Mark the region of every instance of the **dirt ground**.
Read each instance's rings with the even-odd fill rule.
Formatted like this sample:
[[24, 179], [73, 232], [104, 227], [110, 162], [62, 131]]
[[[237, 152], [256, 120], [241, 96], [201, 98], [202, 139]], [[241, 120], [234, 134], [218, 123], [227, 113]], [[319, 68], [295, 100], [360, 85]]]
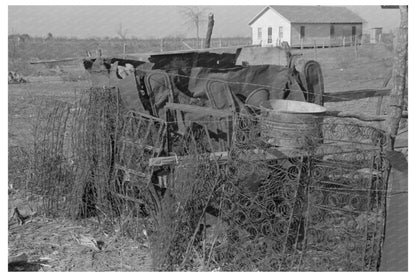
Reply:
[[[8, 208], [8, 243], [8, 251], [9, 257], [25, 253], [28, 258], [27, 263], [15, 266], [9, 266], [9, 271], [127, 271], [151, 271], [151, 263], [147, 238], [142, 233], [135, 241], [117, 232], [100, 227], [95, 218], [78, 220], [72, 220], [64, 218], [47, 218], [36, 214], [32, 207], [33, 201], [21, 191], [9, 190]], [[24, 216], [31, 216], [21, 225], [13, 214], [14, 208], [18, 208], [19, 212]]]
[[[23, 185], [12, 182], [23, 179], [18, 167], [12, 167], [9, 156], [8, 235], [8, 256], [12, 256], [26, 253], [28, 257], [28, 263], [19, 267], [9, 268], [9, 270], [54, 271], [151, 271], [150, 250], [145, 236], [141, 234], [135, 241], [116, 232], [108, 232], [100, 227], [96, 219], [73, 220], [61, 218], [47, 218], [36, 214], [32, 199], [24, 194]], [[89, 83], [84, 80], [73, 82], [63, 81], [59, 76], [30, 78], [27, 84], [9, 85], [8, 92], [8, 134], [9, 152], [12, 147], [22, 147], [30, 142], [30, 120], [33, 116], [33, 104], [39, 97], [51, 97], [67, 101], [74, 101], [81, 89], [88, 87]], [[341, 66], [334, 70], [338, 58], [326, 59], [328, 54], [319, 54], [318, 61], [322, 63], [325, 84], [328, 91], [346, 90], [362, 88], [374, 88], [381, 87], [384, 75], [391, 67], [383, 63], [379, 65], [375, 64], [361, 65], [362, 61], [345, 62], [345, 67]], [[363, 99], [359, 101], [352, 101], [346, 105], [342, 102], [329, 105], [330, 108], [352, 111], [366, 111], [374, 114], [377, 99]], [[15, 207], [25, 216], [32, 215], [22, 226], [12, 215]]]

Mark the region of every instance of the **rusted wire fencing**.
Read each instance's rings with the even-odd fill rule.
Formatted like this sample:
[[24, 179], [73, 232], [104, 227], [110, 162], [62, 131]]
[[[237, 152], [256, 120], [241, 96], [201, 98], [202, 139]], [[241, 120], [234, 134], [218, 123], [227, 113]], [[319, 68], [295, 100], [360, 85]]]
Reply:
[[33, 152], [31, 156], [31, 173], [29, 190], [42, 199], [43, 212], [52, 215], [69, 214], [73, 216], [78, 215], [83, 215], [89, 206], [89, 211], [97, 209], [90, 198], [102, 197], [104, 184], [110, 182], [109, 174], [111, 173], [110, 167], [112, 158], [111, 140], [115, 133], [116, 126], [114, 120], [117, 116], [116, 95], [109, 90], [91, 89], [85, 92], [76, 103], [71, 103], [48, 99], [41, 100], [37, 107], [33, 127]]
[[[162, 199], [162, 214], [165, 215], [152, 235], [155, 268], [159, 270], [204, 270], [241, 271], [322, 271], [347, 270], [351, 271], [376, 270], [379, 261], [384, 222], [386, 187], [387, 162], [383, 159], [384, 135], [381, 131], [352, 121], [342, 123], [329, 117], [321, 124], [322, 136], [312, 138], [312, 142], [320, 139], [322, 145], [300, 149], [276, 149], [263, 142], [261, 134], [261, 119], [240, 117], [235, 132], [235, 141], [231, 148], [223, 153], [212, 154], [189, 152], [175, 159], [171, 185]], [[193, 139], [180, 141], [190, 149], [203, 149], [198, 140]], [[194, 137], [201, 137], [201, 133], [190, 133]]]
[[28, 181], [28, 189], [33, 194], [37, 196], [42, 203], [42, 209], [50, 214], [56, 214], [57, 211], [62, 209], [62, 205], [60, 204], [63, 200], [64, 192], [68, 186], [72, 185], [72, 172], [69, 161], [64, 154], [64, 145], [70, 113], [70, 104], [49, 98], [40, 98], [37, 102], [32, 123], [32, 130], [33, 138], [30, 156], [28, 157], [30, 161], [30, 175]]
[[[384, 225], [387, 176], [389, 165], [384, 158], [385, 134], [378, 129], [362, 125], [358, 121], [327, 117], [316, 120], [315, 133], [294, 122], [279, 131], [288, 134], [285, 141], [275, 141], [273, 132], [276, 122], [260, 115], [237, 115], [224, 121], [209, 117], [183, 122], [177, 117], [167, 116], [167, 121], [137, 112], [122, 110], [117, 90], [90, 89], [76, 104], [49, 103], [38, 115], [31, 188], [44, 199], [44, 210], [53, 214], [65, 213], [74, 216], [96, 216], [102, 224], [109, 223], [118, 226], [123, 233], [135, 237], [145, 226], [150, 242], [154, 270], [299, 271], [372, 271], [378, 268]], [[276, 143], [283, 143], [287, 147], [275, 147]]]

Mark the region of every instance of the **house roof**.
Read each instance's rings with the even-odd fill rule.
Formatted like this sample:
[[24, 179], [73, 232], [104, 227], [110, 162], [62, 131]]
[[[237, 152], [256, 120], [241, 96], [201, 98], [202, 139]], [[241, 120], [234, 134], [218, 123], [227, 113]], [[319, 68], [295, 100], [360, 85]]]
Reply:
[[252, 19], [250, 20], [249, 25], [253, 23], [269, 9], [272, 9], [284, 17], [292, 23], [363, 23], [364, 21], [361, 17], [356, 14], [345, 7], [339, 6], [267, 6], [259, 13]]

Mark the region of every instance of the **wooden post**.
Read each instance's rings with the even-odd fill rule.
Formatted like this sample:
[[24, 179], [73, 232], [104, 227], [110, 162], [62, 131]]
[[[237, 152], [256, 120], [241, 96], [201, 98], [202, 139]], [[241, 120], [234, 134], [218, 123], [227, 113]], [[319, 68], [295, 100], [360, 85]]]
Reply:
[[164, 45], [164, 41], [162, 37], [160, 43], [160, 52], [163, 52]]
[[[391, 167], [390, 171], [387, 192], [387, 209], [386, 226], [382, 251], [381, 252], [380, 271], [408, 271], [408, 195], [407, 191], [408, 187], [408, 182], [407, 177], [408, 175], [407, 168], [403, 173]], [[394, 51], [393, 72], [392, 76], [393, 80], [393, 87], [390, 96], [388, 108], [389, 110], [389, 117], [386, 122], [387, 140], [387, 152], [394, 153], [394, 145], [403, 111], [404, 99], [406, 89], [407, 73], [408, 49], [408, 6], [400, 6], [401, 20], [397, 38], [397, 44]], [[391, 166], [398, 166], [392, 161]]]
[[210, 47], [212, 32], [214, 24], [214, 14], [210, 13], [208, 16], [208, 22], [207, 33], [206, 35], [204, 48], [210, 48]]
[[345, 49], [345, 36], [343, 36], [343, 46]]
[[126, 58], [126, 43], [124, 43], [123, 46], [123, 57]]
[[289, 65], [291, 56], [292, 56], [291, 52], [291, 48], [287, 41], [283, 41], [282, 43], [282, 47], [285, 53], [286, 57], [287, 64]]
[[301, 49], [303, 49], [303, 39], [302, 37], [300, 41]]
[[[379, 96], [377, 101], [376, 108], [376, 115], [379, 116], [381, 115], [381, 110], [383, 102], [384, 96]], [[389, 71], [384, 78], [384, 81], [382, 87], [385, 88], [387, 87], [392, 77], [392, 71]], [[383, 129], [383, 123], [379, 122], [378, 124], [378, 128], [381, 129]]]
[[316, 40], [314, 40], [314, 59], [317, 60], [317, 51], [316, 44]]
[[355, 35], [354, 38], [354, 43], [355, 55], [357, 59], [358, 57], [358, 52], [357, 43], [357, 39]]
[[219, 41], [219, 46], [221, 49], [222, 45], [222, 38], [220, 36]]
[[392, 77], [393, 79], [393, 88], [390, 96], [389, 107], [388, 105], [390, 118], [386, 123], [386, 128], [391, 137], [391, 149], [393, 149], [395, 136], [397, 135], [403, 109], [404, 99], [405, 94], [407, 73], [408, 41], [408, 10], [407, 6], [400, 6], [401, 22], [398, 34], [397, 44], [394, 52], [393, 71]]

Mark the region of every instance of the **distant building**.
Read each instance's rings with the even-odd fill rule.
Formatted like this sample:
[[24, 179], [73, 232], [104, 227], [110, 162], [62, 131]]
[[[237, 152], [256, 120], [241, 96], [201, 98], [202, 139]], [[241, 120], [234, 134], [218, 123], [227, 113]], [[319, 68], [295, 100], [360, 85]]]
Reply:
[[345, 7], [335, 6], [266, 6], [263, 10], [258, 13], [254, 18], [250, 20], [249, 25], [252, 29], [252, 43], [264, 46], [278, 46], [284, 41], [288, 42], [291, 47], [312, 47], [316, 44], [318, 47], [329, 46], [349, 45], [361, 42], [362, 32], [364, 20], [359, 16]]
[[379, 43], [381, 40], [382, 31], [382, 27], [374, 27], [376, 28], [371, 28], [370, 33], [370, 43]]

